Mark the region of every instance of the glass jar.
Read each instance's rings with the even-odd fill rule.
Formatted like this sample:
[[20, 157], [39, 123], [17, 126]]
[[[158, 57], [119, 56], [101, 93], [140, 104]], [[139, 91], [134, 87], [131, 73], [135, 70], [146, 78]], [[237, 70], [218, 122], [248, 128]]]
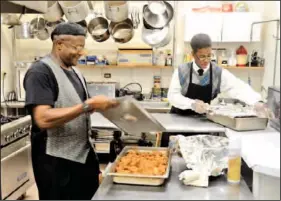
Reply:
[[227, 179], [229, 183], [236, 184], [240, 183], [241, 177], [241, 139], [238, 137], [233, 137], [229, 139], [229, 143], [228, 164]]

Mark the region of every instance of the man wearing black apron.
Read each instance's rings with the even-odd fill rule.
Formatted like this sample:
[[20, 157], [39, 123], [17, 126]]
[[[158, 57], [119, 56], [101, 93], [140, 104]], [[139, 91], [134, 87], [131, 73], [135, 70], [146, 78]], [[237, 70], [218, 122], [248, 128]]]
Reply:
[[[194, 61], [180, 65], [174, 72], [169, 89], [168, 96], [169, 101], [172, 105], [170, 113], [186, 116], [199, 115], [205, 114], [211, 101], [216, 98], [219, 93], [223, 92], [232, 98], [238, 99], [249, 105], [253, 105], [261, 114], [267, 109], [261, 101], [261, 95], [253, 90], [250, 86], [234, 76], [227, 70], [222, 68], [215, 63], [211, 62], [212, 54], [212, 43], [210, 37], [205, 34], [197, 34], [191, 39], [190, 46], [191, 44]], [[169, 139], [170, 135], [184, 134], [182, 133], [163, 133], [161, 141], [161, 146], [167, 147], [169, 144]], [[188, 133], [188, 135], [196, 135], [196, 133]]]

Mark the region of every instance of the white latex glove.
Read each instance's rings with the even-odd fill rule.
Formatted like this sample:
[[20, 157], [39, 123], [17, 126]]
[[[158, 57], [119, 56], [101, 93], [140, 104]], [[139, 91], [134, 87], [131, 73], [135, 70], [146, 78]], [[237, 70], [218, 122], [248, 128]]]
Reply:
[[197, 172], [190, 170], [186, 170], [182, 172], [179, 176], [179, 180], [183, 181], [186, 186], [189, 182], [191, 182], [197, 180], [200, 178], [200, 174]]
[[204, 101], [199, 100], [195, 100], [195, 101], [192, 105], [192, 110], [196, 112], [197, 113], [202, 114], [207, 113], [208, 107], [209, 109], [209, 104], [202, 102]]
[[274, 118], [274, 114], [266, 105], [266, 104], [259, 102], [254, 105], [254, 109], [258, 117], [263, 118], [267, 118], [272, 119]]
[[179, 179], [184, 183], [184, 185], [196, 186], [201, 187], [207, 187], [208, 185], [209, 178], [207, 174], [204, 174], [204, 172], [200, 172], [192, 170], [186, 170], [179, 175]]

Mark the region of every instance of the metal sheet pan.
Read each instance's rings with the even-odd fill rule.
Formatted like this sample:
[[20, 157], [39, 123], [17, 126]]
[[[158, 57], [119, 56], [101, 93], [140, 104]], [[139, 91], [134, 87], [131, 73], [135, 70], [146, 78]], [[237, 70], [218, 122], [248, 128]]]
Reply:
[[109, 110], [101, 112], [101, 114], [118, 127], [125, 132], [131, 134], [139, 134], [143, 132], [156, 132], [165, 131], [165, 128], [150, 114], [134, 99], [131, 97], [126, 96], [128, 97], [123, 97], [115, 99], [121, 104], [118, 107], [109, 109]]
[[[112, 165], [108, 174], [109, 175], [113, 177], [113, 181], [116, 183], [127, 184], [139, 185], [158, 186], [163, 184], [165, 180], [169, 177], [171, 164], [171, 159], [170, 150], [169, 148], [159, 147], [144, 147], [130, 146], [126, 146], [119, 155], [115, 161]], [[168, 156], [168, 163], [165, 174], [161, 176], [157, 176], [130, 174], [123, 174], [117, 173], [115, 172], [115, 168], [117, 164], [123, 156], [125, 156], [128, 151], [128, 150], [132, 150], [132, 149], [140, 151], [146, 151], [144, 152], [151, 151], [160, 151], [166, 153]]]
[[266, 128], [268, 123], [268, 119], [267, 118], [249, 117], [233, 118], [225, 116], [219, 115], [211, 115], [207, 114], [207, 118], [212, 121], [227, 127], [237, 131], [247, 131], [258, 130], [262, 130]]

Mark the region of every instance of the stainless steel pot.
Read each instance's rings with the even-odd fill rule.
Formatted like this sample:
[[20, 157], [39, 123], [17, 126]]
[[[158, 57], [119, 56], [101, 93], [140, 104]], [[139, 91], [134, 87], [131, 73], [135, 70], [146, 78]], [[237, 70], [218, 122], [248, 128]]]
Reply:
[[1, 19], [2, 23], [2, 24], [9, 25], [13, 25], [11, 26], [17, 25], [21, 25], [20, 19], [17, 14], [11, 14], [3, 13], [2, 15], [1, 13], [2, 21]]
[[165, 26], [172, 20], [174, 11], [173, 12], [173, 7], [168, 3], [165, 1], [157, 1], [153, 2], [152, 0], [149, 5], [145, 5], [143, 9], [143, 17], [146, 23], [150, 26], [154, 28], [162, 28]]
[[127, 18], [127, 19], [121, 22], [116, 23], [112, 22], [110, 23], [109, 28], [109, 32], [114, 40], [115, 42], [120, 43], [126, 43], [130, 41], [133, 38], [134, 34], [133, 21], [132, 23], [131, 19]]
[[143, 26], [142, 31], [142, 39], [145, 43], [154, 48], [158, 48], [166, 46], [171, 40], [171, 30], [169, 27], [169, 25], [168, 25], [161, 29], [153, 29], [155, 30], [145, 28], [145, 26]]
[[105, 14], [106, 18], [113, 22], [120, 22], [126, 20], [128, 17], [129, 11], [128, 6], [128, 2], [126, 1], [104, 1], [105, 10]]
[[50, 34], [49, 34], [47, 29], [46, 28], [42, 30], [41, 30], [36, 33], [36, 37], [40, 40], [47, 40], [50, 36]]
[[59, 3], [64, 13], [66, 18], [67, 18], [69, 22], [79, 22], [85, 19], [88, 15], [90, 11], [89, 8], [87, 1], [59, 1]]
[[63, 12], [58, 2], [56, 1], [48, 1], [47, 4], [48, 2], [48, 7], [47, 12], [43, 15], [44, 19], [48, 21], [49, 22], [54, 22], [58, 21], [62, 18], [63, 14]]
[[32, 34], [36, 34], [38, 31], [46, 29], [45, 28], [46, 22], [43, 18], [39, 17], [35, 18], [30, 22], [30, 33]]
[[109, 31], [109, 24], [107, 20], [105, 18], [101, 17], [96, 17], [90, 21], [88, 26], [88, 30], [94, 40], [98, 42], [103, 42], [107, 40], [110, 36]]
[[25, 22], [20, 25], [16, 26], [15, 25], [15, 30], [16, 38], [19, 39], [30, 39], [35, 37], [33, 36], [35, 35], [31, 34], [30, 29], [30, 24], [29, 22]]

